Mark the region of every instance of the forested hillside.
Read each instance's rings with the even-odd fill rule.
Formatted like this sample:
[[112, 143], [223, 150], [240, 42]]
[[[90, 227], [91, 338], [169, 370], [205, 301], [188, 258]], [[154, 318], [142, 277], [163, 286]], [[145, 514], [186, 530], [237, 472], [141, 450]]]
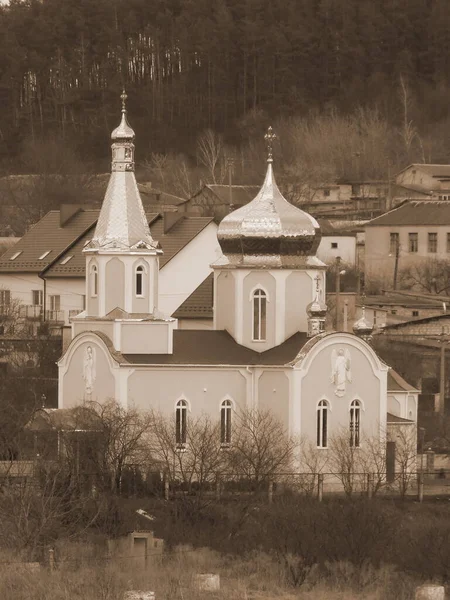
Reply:
[[[109, 156], [108, 134], [117, 121], [120, 89], [126, 86], [133, 125], [138, 132], [141, 156], [153, 153], [182, 153], [195, 155], [195, 139], [207, 127], [225, 135], [225, 141], [237, 148], [272, 121], [282, 118], [290, 131], [289, 119], [308, 118], [308, 127], [316, 126], [316, 116], [359, 120], [361, 108], [382, 123], [390, 136], [393, 129], [403, 138], [401, 156], [397, 148], [390, 158], [394, 165], [409, 160], [449, 160], [450, 1], [444, 0], [11, 0], [10, 6], [0, 8], [0, 135], [3, 170], [20, 169], [19, 160], [12, 168], [10, 159], [21, 154], [24, 142], [54, 135], [79, 152], [85, 159], [98, 161]], [[367, 148], [352, 148], [355, 154], [365, 153]], [[386, 164], [375, 173], [379, 176], [387, 170]], [[362, 167], [353, 165], [353, 173]]]

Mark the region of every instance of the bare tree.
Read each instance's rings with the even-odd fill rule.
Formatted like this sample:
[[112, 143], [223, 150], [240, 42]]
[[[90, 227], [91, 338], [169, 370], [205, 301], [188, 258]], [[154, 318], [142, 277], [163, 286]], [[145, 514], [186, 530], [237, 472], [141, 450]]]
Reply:
[[388, 439], [395, 442], [396, 482], [401, 498], [405, 497], [412, 483], [416, 479], [417, 465], [417, 432], [415, 424], [399, 424], [393, 427], [388, 433]]
[[329, 444], [329, 467], [331, 472], [341, 481], [344, 491], [347, 496], [351, 496], [355, 490], [357, 482], [358, 465], [360, 448], [350, 443], [350, 435], [348, 429], [342, 428], [330, 437]]
[[207, 170], [209, 176], [214, 184], [217, 183], [217, 169], [223, 157], [223, 141], [222, 136], [210, 129], [207, 129], [201, 133], [197, 140], [197, 159]]
[[400, 275], [400, 280], [401, 286], [405, 289], [410, 289], [424, 292], [432, 294], [446, 294], [450, 292], [450, 261], [442, 259], [432, 258], [419, 261], [401, 270]]
[[264, 410], [245, 410], [242, 414], [236, 415], [238, 421], [235, 426], [231, 447], [228, 452], [228, 461], [229, 469], [233, 474], [251, 481], [256, 489], [282, 474], [292, 470], [297, 441], [289, 436], [282, 423], [274, 416], [273, 412]]
[[301, 438], [299, 445], [299, 457], [301, 474], [301, 478], [299, 484], [301, 490], [309, 495], [313, 495], [316, 490], [316, 475], [323, 473], [326, 468], [328, 460], [328, 454], [327, 450], [317, 448], [316, 444], [311, 440], [307, 438]]

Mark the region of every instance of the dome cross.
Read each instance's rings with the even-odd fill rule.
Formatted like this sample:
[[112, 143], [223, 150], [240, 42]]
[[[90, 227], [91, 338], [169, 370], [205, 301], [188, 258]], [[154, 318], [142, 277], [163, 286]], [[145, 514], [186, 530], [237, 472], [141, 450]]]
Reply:
[[125, 113], [126, 111], [126, 101], [128, 97], [125, 90], [124, 88], [120, 97], [122, 102], [122, 112]]
[[269, 126], [265, 135], [264, 138], [266, 142], [267, 148], [267, 156], [268, 154], [267, 162], [273, 162], [273, 143], [274, 141], [277, 137], [273, 130], [271, 126]]

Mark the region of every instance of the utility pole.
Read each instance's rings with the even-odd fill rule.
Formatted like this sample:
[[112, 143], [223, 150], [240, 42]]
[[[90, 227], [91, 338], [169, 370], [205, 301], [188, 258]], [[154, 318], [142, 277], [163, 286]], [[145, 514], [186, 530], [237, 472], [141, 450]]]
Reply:
[[442, 417], [445, 415], [445, 393], [446, 389], [445, 372], [445, 358], [446, 340], [444, 340], [445, 332], [444, 328], [442, 328], [442, 334], [440, 353], [440, 386], [439, 407], [439, 411]]
[[336, 331], [340, 331], [340, 272], [340, 266], [341, 258], [339, 255], [336, 259], [335, 289], [336, 316]]
[[230, 157], [227, 159], [228, 173], [229, 197], [229, 212], [231, 213], [234, 209], [233, 201], [232, 186], [232, 171], [234, 163], [234, 158]]
[[394, 267], [393, 286], [393, 290], [397, 290], [398, 270], [399, 260], [400, 248], [400, 244], [399, 239], [396, 240], [395, 249], [395, 260]]

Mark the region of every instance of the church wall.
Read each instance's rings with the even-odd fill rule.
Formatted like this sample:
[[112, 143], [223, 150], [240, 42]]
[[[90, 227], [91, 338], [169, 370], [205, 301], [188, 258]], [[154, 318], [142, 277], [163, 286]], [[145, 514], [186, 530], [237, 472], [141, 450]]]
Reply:
[[62, 385], [64, 392], [63, 399], [64, 405], [59, 404], [59, 408], [70, 408], [80, 404], [86, 399], [84, 372], [86, 356], [88, 347], [93, 348], [94, 361], [95, 365], [94, 370], [94, 381], [91, 398], [92, 401], [104, 402], [109, 399], [115, 399], [115, 378], [110, 366], [109, 360], [102, 346], [91, 341], [86, 341], [76, 348], [70, 358], [69, 367], [65, 374], [61, 368], [59, 377], [62, 378]]
[[216, 330], [226, 330], [230, 333], [234, 333], [235, 319], [235, 280], [233, 272], [220, 272], [217, 278], [216, 307]]
[[[268, 271], [252, 271], [244, 278], [243, 285], [243, 345], [259, 352], [262, 352], [276, 345], [275, 339], [276, 323], [276, 280]], [[266, 319], [266, 341], [253, 341], [253, 301], [251, 297], [253, 290], [261, 286], [267, 292], [268, 296]]]
[[169, 335], [171, 335], [171, 329], [169, 323], [154, 323], [150, 322], [130, 323], [123, 322], [121, 326], [121, 351], [126, 354], [128, 353], [137, 354], [163, 354], [169, 352]]
[[236, 369], [202, 369], [173, 367], [162, 369], [137, 369], [128, 377], [128, 403], [142, 410], [154, 409], [167, 416], [174, 415], [176, 402], [181, 399], [187, 399], [192, 417], [200, 417], [204, 412], [219, 419], [221, 402], [228, 397], [235, 403], [235, 409], [242, 409], [246, 406], [247, 388], [247, 375]]
[[104, 322], [98, 321], [94, 323], [87, 321], [78, 321], [80, 322], [73, 321], [74, 337], [82, 332], [95, 330], [105, 334], [112, 340], [113, 338], [113, 322]]
[[[349, 431], [349, 412], [351, 402], [356, 399], [362, 401], [361, 420], [361, 439], [363, 444], [365, 436], [378, 436], [380, 429], [380, 381], [374, 373], [370, 362], [361, 349], [344, 342], [337, 342], [323, 348], [309, 365], [308, 370], [302, 381], [300, 399], [294, 398], [294, 402], [301, 402], [301, 434], [315, 441], [316, 437], [316, 414], [318, 402], [323, 399], [328, 401], [331, 409], [329, 416], [329, 438], [334, 434], [339, 434], [341, 430]], [[341, 348], [350, 352], [352, 382], [346, 382], [344, 397], [338, 397], [335, 392], [335, 385], [331, 380], [333, 360], [333, 350], [337, 351]]]
[[389, 394], [387, 398], [387, 412], [393, 415], [401, 417], [402, 415], [402, 404], [400, 400], [395, 395], [391, 394]]
[[298, 331], [306, 332], [308, 328], [306, 310], [306, 306], [313, 300], [314, 288], [314, 281], [306, 271], [294, 271], [288, 277], [286, 281], [286, 339]]
[[[132, 282], [129, 283], [130, 287], [132, 286], [132, 308], [131, 312], [138, 313], [145, 313], [149, 311], [149, 295], [151, 292], [149, 289], [149, 275], [150, 265], [142, 260], [137, 260], [132, 267]], [[136, 294], [136, 268], [141, 265], [144, 269], [142, 287], [143, 285], [143, 297], [138, 297]]]
[[105, 312], [106, 314], [117, 307], [124, 309], [125, 307], [125, 300], [124, 296], [125, 292], [125, 268], [123, 262], [117, 258], [113, 258], [107, 262], [105, 270], [105, 275], [108, 286], [105, 296]]
[[290, 383], [287, 373], [282, 371], [270, 371], [263, 372], [258, 381], [258, 406], [261, 411], [271, 411], [276, 419], [285, 427], [287, 432], [289, 429], [289, 405]]
[[[93, 296], [91, 286], [92, 286], [91, 267], [92, 264], [96, 264], [98, 268], [98, 263], [95, 258], [91, 258], [86, 265], [86, 311], [87, 315], [99, 315], [99, 296]], [[98, 286], [100, 291], [100, 280], [102, 276], [99, 272], [98, 281]]]

